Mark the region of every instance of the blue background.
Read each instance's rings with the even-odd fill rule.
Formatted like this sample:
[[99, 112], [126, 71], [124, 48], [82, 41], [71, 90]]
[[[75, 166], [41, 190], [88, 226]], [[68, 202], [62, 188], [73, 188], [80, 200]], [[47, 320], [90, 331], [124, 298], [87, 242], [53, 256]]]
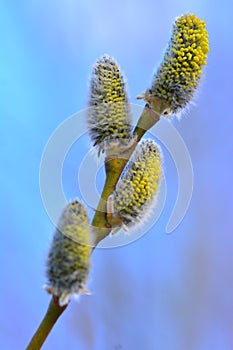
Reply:
[[[127, 77], [131, 101], [149, 86], [153, 70], [159, 62], [169, 37], [174, 18], [184, 13], [194, 13], [206, 21], [209, 33], [211, 50], [204, 79], [194, 107], [181, 121], [174, 120], [173, 124], [185, 140], [192, 159], [195, 179], [193, 196], [187, 215], [172, 235], [165, 235], [165, 227], [174, 204], [177, 191], [177, 176], [174, 164], [165, 149], [165, 174], [168, 187], [168, 194], [165, 209], [156, 226], [141, 239], [125, 247], [106, 250], [100, 249], [94, 252], [90, 286], [94, 295], [82, 297], [79, 303], [72, 303], [61, 317], [44, 345], [44, 349], [125, 350], [137, 349], [182, 350], [233, 350], [233, 229], [232, 210], [233, 200], [232, 181], [233, 131], [232, 112], [232, 30], [233, 12], [232, 0], [154, 1], [120, 0], [116, 1], [32, 0], [0, 0], [0, 131], [1, 165], [0, 179], [1, 189], [1, 240], [0, 251], [1, 284], [0, 343], [2, 349], [24, 349], [44, 314], [50, 298], [42, 289], [44, 282], [44, 263], [54, 228], [45, 211], [40, 197], [39, 180], [39, 167], [43, 149], [50, 135], [59, 124], [69, 116], [86, 106], [91, 66], [100, 55], [107, 53], [116, 58]], [[77, 194], [77, 183], [64, 188], [69, 199]], [[88, 145], [84, 142], [82, 147], [88, 151]], [[81, 159], [77, 153], [76, 160], [78, 165]], [[70, 177], [74, 177], [71, 166]]]

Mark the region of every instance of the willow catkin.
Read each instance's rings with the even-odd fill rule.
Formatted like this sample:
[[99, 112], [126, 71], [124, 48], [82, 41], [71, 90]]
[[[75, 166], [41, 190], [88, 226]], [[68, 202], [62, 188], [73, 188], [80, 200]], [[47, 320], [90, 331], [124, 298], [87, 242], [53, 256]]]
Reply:
[[105, 151], [117, 143], [121, 144], [124, 146], [128, 144], [132, 138], [131, 131], [131, 118], [130, 107], [124, 79], [117, 64], [114, 59], [104, 54], [94, 65], [90, 83], [90, 93], [88, 105], [87, 121], [89, 133], [94, 146], [98, 147], [99, 151]]
[[203, 68], [206, 64], [207, 54], [209, 50], [208, 35], [205, 22], [192, 14], [187, 14], [180, 17], [175, 21], [172, 34], [163, 60], [153, 78], [152, 87], [139, 97], [144, 99], [153, 105], [153, 99], [159, 99], [164, 107], [165, 114], [175, 114], [182, 111], [189, 103], [192, 99], [196, 91], [203, 72]]
[[118, 183], [112, 197], [113, 201], [114, 214], [120, 217], [124, 225], [130, 227], [138, 223], [142, 222], [149, 213], [158, 193], [162, 173], [161, 158], [161, 151], [158, 145], [153, 140], [147, 139], [139, 143], [126, 169]]
[[49, 293], [58, 297], [60, 306], [68, 303], [70, 296], [77, 295], [81, 292], [85, 292], [85, 287], [90, 267], [90, 255], [91, 251], [90, 244], [90, 236], [88, 222], [87, 212], [84, 206], [76, 200], [67, 205], [62, 214], [59, 221], [57, 230], [55, 232], [51, 245], [46, 264], [46, 271], [47, 283], [45, 288]]

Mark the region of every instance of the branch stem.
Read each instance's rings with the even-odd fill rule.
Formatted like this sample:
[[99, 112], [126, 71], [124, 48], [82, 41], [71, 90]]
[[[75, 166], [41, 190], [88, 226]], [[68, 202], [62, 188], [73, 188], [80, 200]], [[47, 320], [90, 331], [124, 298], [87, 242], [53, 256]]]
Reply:
[[[137, 140], [132, 145], [132, 146], [119, 156], [117, 156], [105, 161], [105, 165], [106, 177], [104, 187], [92, 223], [96, 235], [95, 244], [92, 252], [99, 242], [107, 236], [111, 231], [111, 225], [107, 222], [106, 203], [108, 198], [113, 192], [121, 174], [134, 150], [146, 131], [150, 129], [160, 118], [159, 113], [155, 112], [150, 108], [147, 105], [143, 110], [133, 134], [137, 136]], [[40, 350], [54, 325], [67, 306], [60, 307], [56, 297], [53, 296], [51, 300], [45, 315], [34, 335], [26, 349], [27, 350]]]
[[60, 307], [58, 303], [58, 300], [56, 300], [56, 297], [52, 297], [46, 313], [38, 328], [26, 349], [27, 350], [40, 350], [51, 330], [60, 316], [66, 308], [67, 306]]

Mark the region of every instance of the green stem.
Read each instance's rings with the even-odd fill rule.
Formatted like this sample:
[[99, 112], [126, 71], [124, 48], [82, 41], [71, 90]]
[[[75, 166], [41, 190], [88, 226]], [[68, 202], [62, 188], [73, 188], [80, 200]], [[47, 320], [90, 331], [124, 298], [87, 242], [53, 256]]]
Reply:
[[60, 316], [63, 312], [66, 309], [67, 305], [62, 307], [59, 306], [58, 301], [54, 296], [51, 300], [46, 313], [38, 328], [26, 349], [27, 350], [37, 350], [41, 349], [42, 346], [51, 330]]

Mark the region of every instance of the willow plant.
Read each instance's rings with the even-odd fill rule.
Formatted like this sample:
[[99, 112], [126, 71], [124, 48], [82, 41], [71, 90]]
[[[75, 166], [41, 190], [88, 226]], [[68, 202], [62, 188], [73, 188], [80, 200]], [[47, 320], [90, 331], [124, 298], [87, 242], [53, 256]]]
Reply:
[[181, 114], [193, 99], [201, 78], [209, 49], [207, 32], [205, 22], [192, 14], [186, 14], [176, 19], [173, 27], [173, 31], [162, 61], [153, 77], [151, 86], [136, 98], [147, 101], [135, 128], [133, 130], [129, 99], [127, 93], [125, 80], [116, 61], [112, 58], [105, 55], [98, 60], [93, 67], [90, 85], [87, 116], [87, 126], [92, 144], [98, 150], [97, 154], [104, 153], [106, 178], [101, 197], [91, 224], [88, 219], [87, 211], [83, 204], [77, 199], [68, 204], [62, 213], [55, 232], [48, 255], [46, 267], [46, 281], [45, 290], [53, 296], [44, 318], [28, 346], [27, 350], [40, 349], [56, 321], [66, 308], [72, 297], [76, 297], [83, 293], [89, 294], [86, 286], [90, 269], [91, 254], [100, 241], [110, 234], [115, 233], [122, 228], [130, 233], [131, 227], [137, 227], [152, 212], [155, 205], [162, 175], [162, 149], [152, 140], [148, 139], [140, 140], [153, 125], [159, 121], [161, 116], [170, 117]]

